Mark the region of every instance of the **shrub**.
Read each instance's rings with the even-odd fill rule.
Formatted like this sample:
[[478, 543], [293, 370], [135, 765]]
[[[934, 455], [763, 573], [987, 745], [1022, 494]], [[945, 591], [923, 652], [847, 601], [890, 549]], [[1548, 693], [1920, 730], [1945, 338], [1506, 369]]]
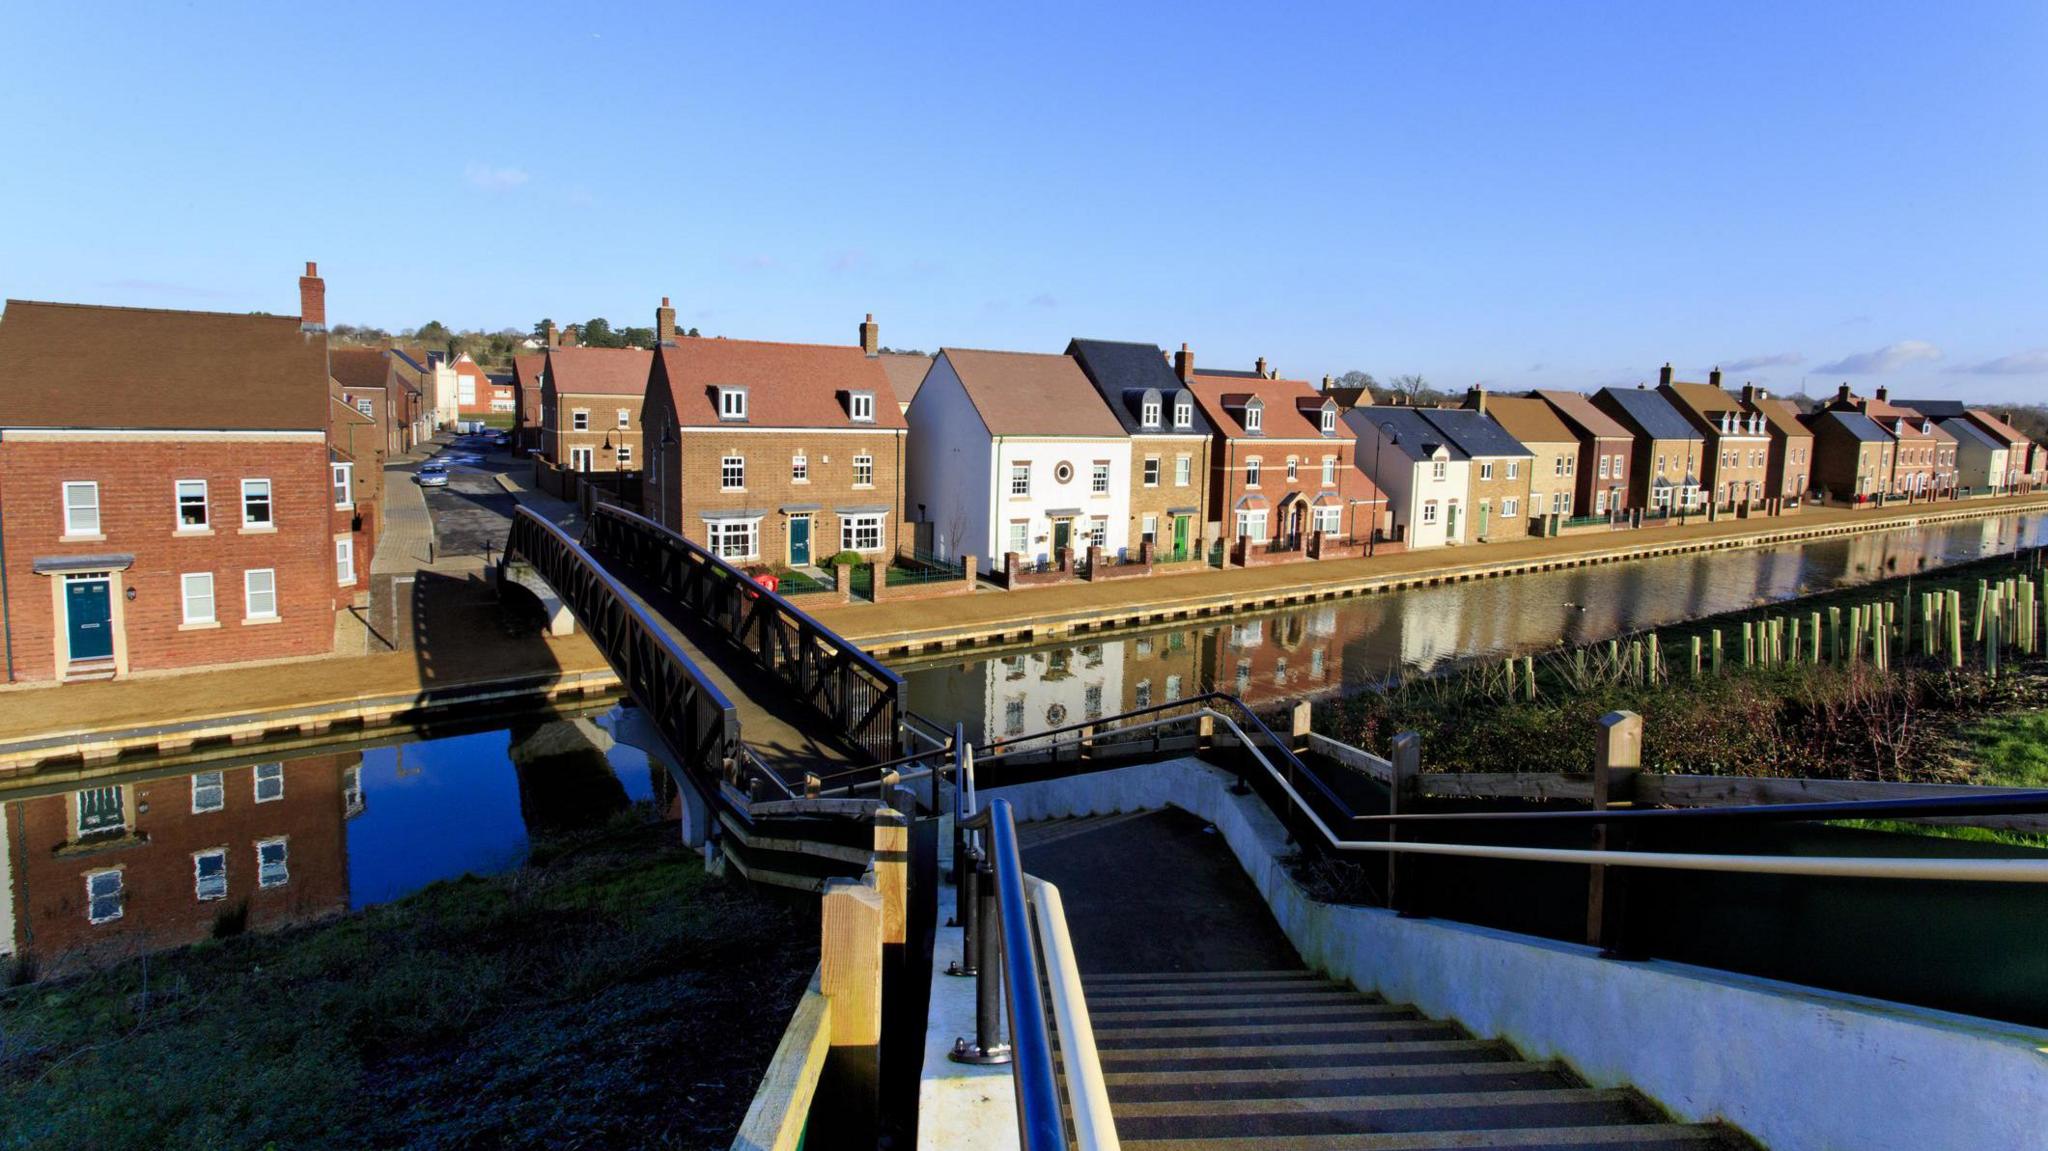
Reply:
[[846, 550], [832, 556], [824, 562], [826, 566], [843, 566], [852, 567], [866, 562], [866, 558], [856, 551]]

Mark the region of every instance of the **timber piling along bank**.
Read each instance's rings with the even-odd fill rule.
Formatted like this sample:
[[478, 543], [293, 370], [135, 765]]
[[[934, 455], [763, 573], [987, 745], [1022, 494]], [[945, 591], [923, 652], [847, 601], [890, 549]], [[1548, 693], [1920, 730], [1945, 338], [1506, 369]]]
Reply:
[[1077, 635], [1150, 627], [1247, 611], [1271, 610], [1414, 588], [1684, 554], [1765, 547], [1882, 531], [2048, 511], [2048, 497], [2035, 496], [1871, 509], [1813, 508], [1768, 519], [1730, 519], [1425, 550], [1377, 557], [1217, 570], [968, 596], [900, 604], [858, 604], [815, 609], [819, 620], [880, 659], [905, 660], [968, 649], [1042, 643]]

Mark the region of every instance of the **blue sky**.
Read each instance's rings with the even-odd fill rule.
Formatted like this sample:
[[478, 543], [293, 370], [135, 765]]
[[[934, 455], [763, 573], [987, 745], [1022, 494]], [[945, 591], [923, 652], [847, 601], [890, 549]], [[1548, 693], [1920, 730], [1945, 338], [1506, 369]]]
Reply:
[[0, 100], [10, 111], [0, 199], [0, 295], [113, 303], [291, 312], [299, 262], [321, 261], [333, 322], [524, 326], [541, 317], [646, 323], [660, 295], [673, 296], [685, 322], [732, 337], [846, 342], [871, 310], [887, 344], [1056, 350], [1072, 335], [1191, 343], [1202, 364], [1244, 366], [1263, 354], [1287, 375], [1420, 372], [1440, 385], [1593, 387], [1715, 365], [1785, 392], [1856, 384], [2008, 401], [2048, 393], [2048, 4], [1643, 4], [1011, 5], [422, 6], [27, 4], [15, 0], [0, 24]]

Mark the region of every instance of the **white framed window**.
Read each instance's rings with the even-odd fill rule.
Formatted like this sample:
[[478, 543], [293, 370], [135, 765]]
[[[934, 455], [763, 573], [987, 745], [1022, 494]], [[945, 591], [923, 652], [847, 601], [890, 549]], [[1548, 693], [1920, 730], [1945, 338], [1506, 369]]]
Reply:
[[75, 827], [78, 838], [117, 832], [126, 828], [123, 788], [119, 784], [80, 789], [75, 796]]
[[855, 391], [849, 394], [849, 413], [852, 420], [859, 422], [873, 422], [875, 418], [875, 398], [872, 392]]
[[1267, 512], [1263, 509], [1238, 510], [1236, 514], [1237, 534], [1241, 537], [1248, 537], [1254, 539], [1264, 539], [1266, 534]]
[[1327, 456], [1322, 459], [1321, 478], [1321, 484], [1325, 487], [1334, 487], [1336, 483], [1336, 473], [1337, 463], [1336, 458]]
[[1599, 478], [1604, 479], [1610, 478], [1610, 461], [1611, 457], [1603, 453], [1599, 456], [1598, 471]]
[[1110, 490], [1110, 464], [1105, 461], [1093, 461], [1091, 469], [1090, 491], [1094, 494], [1108, 494]]
[[792, 456], [791, 469], [791, 479], [793, 483], [808, 483], [808, 462], [807, 455], [800, 450]]
[[84, 877], [88, 902], [87, 909], [89, 922], [97, 925], [122, 918], [125, 903], [123, 872], [118, 868], [87, 872]]
[[1565, 459], [1562, 455], [1554, 458], [1554, 476], [1561, 477], [1565, 475]]
[[1567, 511], [1566, 498], [1562, 492], [1553, 492], [1551, 499], [1551, 514], [1562, 515]]
[[[1156, 542], [1158, 535], [1158, 516], [1154, 514], [1145, 514], [1141, 520], [1141, 542]], [[1150, 640], [1139, 640], [1140, 646], [1149, 650]]]
[[288, 841], [284, 836], [260, 841], [256, 845], [259, 886], [263, 888], [272, 888], [286, 885], [289, 879], [288, 864]]
[[1026, 462], [1013, 462], [1010, 468], [1009, 494], [1015, 497], [1029, 496], [1031, 487], [1030, 476], [1030, 464]]
[[368, 397], [355, 399], [355, 406], [361, 415], [370, 418], [375, 418], [373, 401]]
[[[1479, 479], [1483, 481], [1491, 481], [1494, 477], [1494, 464], [1490, 461], [1483, 461], [1479, 463]], [[1441, 474], [1436, 478], [1442, 478]]]
[[577, 409], [571, 412], [571, 426], [573, 431], [588, 431], [590, 424], [590, 412], [586, 409]]
[[758, 554], [758, 521], [748, 520], [707, 521], [707, 545], [714, 555], [727, 559], [744, 559], [755, 558]]
[[1519, 472], [1519, 461], [1511, 460], [1506, 463], [1506, 478], [1510, 480], [1518, 478]]
[[277, 618], [278, 610], [274, 569], [250, 569], [245, 572], [245, 619], [252, 620]]
[[618, 408], [616, 411], [616, 427], [620, 429], [625, 429], [630, 428], [631, 422], [631, 413], [629, 408]]
[[748, 394], [746, 388], [726, 387], [719, 390], [719, 417], [724, 420], [746, 420], [748, 416]]
[[1246, 471], [1245, 487], [1256, 487], [1260, 486], [1262, 471], [1262, 460], [1256, 456], [1246, 459], [1245, 467]]
[[1095, 547], [1107, 547], [1107, 519], [1102, 517], [1094, 517], [1089, 522], [1087, 537], [1089, 544]]
[[1144, 427], [1150, 428], [1159, 426], [1161, 415], [1161, 402], [1157, 399], [1148, 397], [1141, 403], [1141, 422]]
[[1191, 456], [1183, 454], [1177, 456], [1175, 462], [1175, 485], [1181, 487], [1185, 487], [1191, 485]]
[[1438, 519], [1438, 501], [1430, 500], [1423, 503], [1422, 510], [1422, 522], [1426, 524], [1435, 524]]
[[352, 482], [353, 472], [353, 463], [333, 463], [331, 467], [331, 482], [335, 507], [343, 510], [353, 508]]
[[[1432, 464], [1432, 479], [1440, 481], [1447, 479], [1447, 462], [1443, 460], [1434, 460]], [[1483, 474], [1481, 478], [1487, 478], [1487, 474]]]
[[1166, 677], [1165, 690], [1165, 701], [1170, 702], [1177, 701], [1182, 696], [1182, 677], [1178, 674], [1171, 674]]
[[214, 848], [193, 853], [195, 898], [201, 902], [222, 899], [227, 895], [227, 852], [225, 848]]
[[1500, 515], [1502, 519], [1513, 519], [1519, 517], [1519, 497], [1507, 497], [1502, 502]]
[[1174, 426], [1182, 430], [1192, 426], [1192, 403], [1184, 398], [1178, 398], [1175, 403], [1174, 410]]
[[64, 535], [69, 536], [86, 536], [100, 534], [99, 490], [97, 482], [67, 482], [62, 485], [64, 517]]
[[283, 764], [280, 762], [257, 764], [253, 773], [253, 793], [256, 804], [278, 801], [283, 798], [285, 786]]
[[570, 461], [572, 471], [586, 473], [592, 470], [594, 461], [594, 449], [588, 446], [578, 446], [570, 448]]
[[855, 487], [872, 487], [874, 478], [874, 462], [871, 454], [863, 452], [855, 455], [853, 459], [853, 483]]
[[1137, 681], [1134, 688], [1133, 707], [1139, 709], [1150, 707], [1152, 703], [1152, 682], [1148, 679]]
[[1244, 411], [1244, 427], [1247, 432], [1256, 434], [1262, 432], [1263, 406], [1256, 401], [1247, 405]]
[[242, 522], [243, 528], [268, 528], [274, 526], [271, 485], [269, 479], [245, 479], [241, 482]]
[[337, 583], [341, 586], [353, 586], [357, 580], [354, 555], [355, 555], [354, 542], [350, 536], [335, 539]]
[[216, 623], [216, 605], [213, 574], [209, 572], [185, 573], [181, 575], [182, 622], [186, 625], [202, 625]]
[[175, 482], [175, 494], [177, 515], [176, 531], [201, 531], [209, 526], [209, 509], [207, 481], [200, 480], [180, 480]]
[[1334, 434], [1336, 422], [1336, 411], [1332, 408], [1325, 407], [1320, 412], [1320, 430], [1325, 435]]
[[842, 517], [842, 549], [865, 553], [877, 551], [882, 547], [882, 522], [884, 517], [880, 514], [862, 514]]
[[622, 442], [617, 446], [616, 453], [617, 466], [623, 469], [631, 467], [633, 463], [633, 448], [631, 444]]
[[191, 778], [191, 812], [197, 814], [218, 811], [224, 807], [224, 773], [216, 770], [196, 773]]
[[1030, 555], [1030, 521], [1018, 520], [1008, 524], [1008, 551], [1022, 555]]
[[1335, 535], [1341, 532], [1342, 507], [1333, 505], [1324, 505], [1312, 508], [1312, 530], [1328, 535]]
[[1142, 482], [1145, 487], [1157, 487], [1160, 480], [1160, 459], [1155, 456], [1150, 456], [1143, 459], [1142, 472]]
[[728, 491], [745, 490], [745, 462], [743, 456], [724, 456], [721, 460], [720, 474], [721, 490]]
[[1286, 472], [1287, 482], [1292, 483], [1297, 482], [1299, 473], [1297, 457], [1289, 456], [1286, 461]]

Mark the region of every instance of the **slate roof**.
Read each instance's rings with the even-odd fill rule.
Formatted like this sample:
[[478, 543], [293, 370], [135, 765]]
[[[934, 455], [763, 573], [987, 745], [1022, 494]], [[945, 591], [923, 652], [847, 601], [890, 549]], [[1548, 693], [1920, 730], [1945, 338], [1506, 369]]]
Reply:
[[301, 332], [299, 317], [217, 313], [8, 300], [0, 320], [0, 427], [185, 429], [190, 430], [324, 430], [328, 425], [329, 376], [325, 335]]
[[1634, 433], [1656, 440], [1702, 439], [1699, 430], [1663, 396], [1646, 388], [1608, 387], [1595, 394], [1608, 399], [1624, 414], [1623, 425], [1634, 424]]
[[[1378, 450], [1398, 451], [1412, 462], [1421, 462], [1432, 458], [1437, 448], [1444, 448], [1450, 460], [1463, 461], [1471, 458], [1421, 414], [1423, 410], [1405, 406], [1386, 405], [1350, 410], [1339, 418], [1360, 437], [1361, 443], [1378, 436], [1382, 425], [1391, 425], [1396, 439]], [[1360, 463], [1369, 456], [1362, 455]]]
[[[1194, 373], [1197, 377], [1204, 376], [1227, 378], [1256, 380], [1270, 378], [1252, 370], [1198, 368]], [[1162, 363], [1165, 362], [1162, 356]]]
[[1424, 418], [1434, 425], [1462, 451], [1471, 458], [1514, 458], [1533, 457], [1533, 453], [1489, 416], [1467, 409], [1426, 409], [1419, 409]]
[[877, 355], [882, 367], [889, 380], [899, 405], [906, 405], [912, 401], [933, 361], [933, 356], [886, 352]]
[[1857, 411], [1827, 410], [1814, 413], [1805, 421], [1818, 432], [1824, 422], [1831, 421], [1839, 425], [1853, 438], [1861, 442], [1888, 443], [1894, 439], [1877, 422]]
[[[1184, 387], [1157, 344], [1076, 338], [1071, 340], [1066, 350], [1103, 397], [1128, 434], [1212, 435], [1214, 430], [1200, 403], [1194, 404], [1189, 428], [1172, 427], [1172, 401]], [[1161, 400], [1161, 426], [1146, 429], [1142, 421], [1142, 399], [1146, 389], [1157, 389]]]
[[1923, 400], [1901, 399], [1898, 403], [1930, 417], [1940, 420], [1966, 416], [1967, 405], [1960, 401], [1952, 400]]
[[1057, 354], [992, 351], [949, 347], [941, 349], [991, 435], [1019, 435], [1123, 437], [1122, 425], [1072, 357]]
[[1577, 444], [1578, 438], [1543, 399], [1535, 398], [1489, 395], [1486, 399], [1486, 413], [1508, 434], [1525, 446], [1530, 443]]
[[[1254, 373], [1213, 373], [1198, 370], [1187, 386], [1212, 426], [1227, 436], [1269, 440], [1305, 440], [1350, 438], [1340, 417], [1334, 436], [1324, 436], [1318, 417], [1307, 414], [1300, 406], [1306, 401], [1314, 412], [1328, 399], [1306, 381], [1266, 378]], [[1252, 436], [1243, 429], [1241, 413], [1243, 400], [1256, 396], [1263, 405], [1260, 434]]]
[[646, 350], [625, 348], [555, 347], [548, 352], [553, 388], [557, 395], [584, 394], [643, 396], [647, 390], [652, 353]]
[[1993, 450], [2009, 450], [2010, 441], [2002, 441], [1984, 430], [1968, 418], [1958, 417], [1938, 420], [1937, 427], [1946, 431], [1960, 442], [1966, 440]]
[[[811, 428], [846, 427], [905, 430], [907, 424], [879, 357], [869, 357], [859, 346], [798, 344], [711, 338], [685, 338], [659, 349], [661, 375], [666, 381], [682, 428], [721, 426], [714, 389], [725, 386], [746, 387], [748, 418], [741, 426]], [[871, 392], [875, 398], [874, 420], [855, 422], [850, 415], [848, 393]], [[654, 353], [644, 351], [632, 354], [650, 358]]]
[[1550, 404], [1563, 420], [1579, 432], [1598, 438], [1620, 438], [1633, 439], [1632, 432], [1593, 404], [1591, 398], [1583, 393], [1557, 390], [1538, 390], [1534, 394]]

